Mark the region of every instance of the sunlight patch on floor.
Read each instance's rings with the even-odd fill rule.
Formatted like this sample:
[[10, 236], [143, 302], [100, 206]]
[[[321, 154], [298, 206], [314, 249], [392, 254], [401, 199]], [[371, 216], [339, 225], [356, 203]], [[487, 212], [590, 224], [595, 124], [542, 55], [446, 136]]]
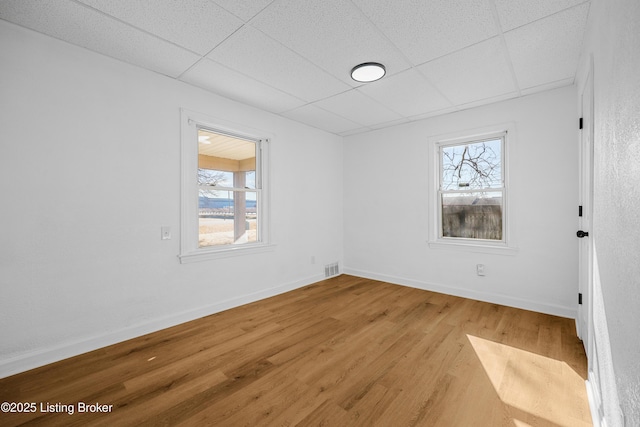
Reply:
[[503, 344], [467, 334], [468, 339], [472, 346], [500, 400], [510, 408], [513, 413], [526, 414], [526, 420], [513, 418], [515, 426], [529, 426], [528, 422], [543, 420], [559, 425], [591, 425], [589, 408], [582, 394], [586, 394], [584, 379], [565, 362]]

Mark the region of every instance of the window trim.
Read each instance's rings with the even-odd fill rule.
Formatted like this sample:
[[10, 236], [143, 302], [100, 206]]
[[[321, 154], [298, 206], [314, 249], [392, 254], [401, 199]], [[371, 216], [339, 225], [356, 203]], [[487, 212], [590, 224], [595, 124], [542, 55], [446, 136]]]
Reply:
[[[225, 258], [235, 256], [241, 256], [273, 250], [275, 246], [271, 243], [270, 222], [269, 157], [271, 137], [268, 133], [258, 130], [232, 123], [228, 123], [201, 113], [181, 109], [181, 217], [180, 250], [179, 258], [181, 263], [186, 263]], [[198, 130], [202, 128], [247, 140], [256, 142], [257, 155], [255, 161], [260, 163], [256, 168], [256, 184], [261, 183], [260, 195], [257, 199], [258, 219], [258, 241], [254, 243], [248, 243], [240, 245], [232, 245], [199, 247], [198, 242], [199, 235], [198, 226], [198, 203], [199, 187], [197, 179], [198, 161]]]
[[[513, 188], [513, 183], [509, 176], [516, 143], [516, 131], [514, 123], [506, 123], [493, 126], [440, 135], [428, 138], [429, 148], [429, 163], [431, 171], [428, 188], [429, 206], [430, 217], [428, 231], [428, 247], [435, 249], [444, 249], [483, 253], [514, 255], [518, 250], [516, 244], [513, 209], [515, 192]], [[440, 157], [440, 148], [446, 146], [457, 145], [479, 141], [504, 136], [502, 151], [501, 155], [503, 179], [503, 240], [497, 241], [486, 239], [448, 238], [441, 236], [441, 228], [442, 216], [440, 194], [440, 177], [442, 165]]]

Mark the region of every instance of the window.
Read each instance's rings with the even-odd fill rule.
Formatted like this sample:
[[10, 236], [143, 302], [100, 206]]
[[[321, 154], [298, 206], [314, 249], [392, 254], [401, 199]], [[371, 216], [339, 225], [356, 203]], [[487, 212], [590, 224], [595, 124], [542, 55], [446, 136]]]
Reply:
[[438, 201], [440, 205], [440, 238], [457, 238], [503, 241], [503, 217], [504, 183], [502, 172], [502, 158], [504, 135], [482, 140], [452, 145], [441, 145], [439, 149], [440, 171], [440, 196]]
[[508, 139], [512, 135], [506, 127], [502, 130], [463, 137], [434, 139], [433, 149], [434, 165], [434, 188], [432, 196], [433, 217], [430, 235], [430, 247], [457, 247], [490, 252], [494, 250], [514, 249], [510, 224], [507, 171], [507, 161]]
[[258, 215], [257, 202], [260, 186], [256, 184], [257, 155], [259, 141], [251, 141], [220, 133], [210, 129], [198, 127], [198, 186], [199, 190], [198, 205], [199, 234], [197, 246], [202, 247], [255, 243], [258, 235], [257, 219]]
[[182, 111], [182, 208], [181, 263], [263, 250], [268, 247], [268, 200], [266, 192], [266, 176], [268, 139], [254, 131], [241, 130], [227, 126], [199, 114]]

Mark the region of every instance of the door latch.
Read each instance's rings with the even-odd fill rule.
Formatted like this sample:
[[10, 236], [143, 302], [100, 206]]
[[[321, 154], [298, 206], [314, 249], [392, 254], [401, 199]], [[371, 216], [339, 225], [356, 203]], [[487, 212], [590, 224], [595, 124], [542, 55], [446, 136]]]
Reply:
[[578, 238], [588, 237], [589, 235], [589, 233], [582, 230], [578, 230], [576, 234]]

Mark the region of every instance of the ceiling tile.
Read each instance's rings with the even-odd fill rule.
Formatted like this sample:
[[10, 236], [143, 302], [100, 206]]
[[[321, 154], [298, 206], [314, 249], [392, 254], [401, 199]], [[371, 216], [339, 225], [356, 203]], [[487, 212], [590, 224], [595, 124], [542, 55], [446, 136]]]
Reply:
[[402, 118], [402, 119], [395, 120], [387, 122], [385, 122], [370, 126], [371, 129], [374, 130], [381, 129], [401, 124], [408, 123], [410, 120], [406, 118]]
[[589, 0], [538, 0], [534, 1], [528, 0], [493, 0], [496, 6], [501, 25], [503, 31], [507, 31], [532, 22]]
[[338, 135], [345, 137], [348, 136], [362, 133], [370, 131], [371, 129], [367, 127], [363, 127], [363, 128], [356, 129], [339, 133]]
[[504, 36], [520, 88], [527, 88], [569, 78], [575, 77], [578, 62], [590, 3], [580, 5], [505, 33]]
[[177, 2], [173, 0], [135, 1], [126, 0], [77, 0], [83, 3], [132, 25], [199, 54], [204, 55], [236, 30], [242, 25], [242, 21], [219, 6], [208, 0], [181, 0]]
[[498, 102], [515, 98], [519, 96], [517, 92], [506, 93], [501, 95], [493, 96], [479, 100], [463, 104], [458, 105], [457, 108], [459, 110], [463, 110]]
[[393, 74], [408, 68], [410, 65], [402, 55], [362, 14], [351, 2], [342, 0], [276, 0], [254, 19], [251, 24], [351, 86], [360, 85], [350, 78], [350, 69], [362, 62], [380, 62], [386, 66], [388, 74]]
[[443, 115], [458, 111], [460, 110], [456, 107], [450, 107], [445, 109], [423, 114], [410, 117], [409, 118], [410, 121], [417, 121], [441, 115]]
[[564, 79], [528, 88], [522, 90], [521, 93], [523, 96], [535, 93], [572, 85], [574, 82], [574, 77]]
[[257, 30], [249, 26], [245, 26], [210, 53], [208, 57], [223, 65], [248, 75], [257, 80], [310, 102], [329, 97], [349, 89], [351, 87], [306, 60], [294, 52]]
[[306, 105], [284, 113], [282, 115], [289, 118], [312, 126], [333, 133], [341, 133], [350, 131], [361, 128], [362, 126], [325, 110], [313, 105]]
[[[138, 1], [124, 0], [0, 0], [0, 18], [85, 48], [177, 79], [231, 99], [342, 135], [352, 134], [532, 93], [573, 83], [590, 5], [589, 0], [413, 0], [397, 2], [386, 0], [175, 0]], [[350, 71], [356, 64], [373, 61], [384, 63], [387, 70], [386, 78], [370, 84], [357, 83], [350, 78]]]
[[213, 0], [219, 5], [245, 21], [249, 21], [252, 18], [272, 2], [274, 0]]
[[381, 80], [359, 87], [358, 90], [403, 116], [408, 117], [446, 108], [451, 106], [451, 103], [445, 98], [426, 80], [424, 76], [414, 69], [409, 69], [398, 74], [386, 77]]
[[228, 68], [204, 58], [188, 71], [181, 76], [180, 80], [240, 102], [255, 106], [271, 112], [278, 113], [296, 108], [304, 104], [305, 102]]
[[432, 61], [418, 67], [435, 86], [450, 100], [457, 105], [463, 104], [507, 93], [516, 91], [509, 64], [506, 58], [500, 37], [496, 37]]
[[133, 28], [119, 21], [112, 19], [97, 11], [70, 1], [43, 2], [36, 0], [3, 0], [0, 4], [0, 18], [68, 42], [129, 63], [173, 77], [178, 76], [198, 60], [199, 56], [168, 42]]
[[389, 38], [411, 61], [415, 65], [420, 64], [497, 35], [498, 31], [490, 4], [485, 0], [439, 0], [400, 2], [393, 0], [372, 1], [368, 0], [353, 0], [356, 4]]
[[400, 119], [400, 115], [388, 109], [360, 92], [356, 88], [327, 99], [319, 101], [314, 104], [326, 110], [334, 113], [363, 126], [368, 126]]

